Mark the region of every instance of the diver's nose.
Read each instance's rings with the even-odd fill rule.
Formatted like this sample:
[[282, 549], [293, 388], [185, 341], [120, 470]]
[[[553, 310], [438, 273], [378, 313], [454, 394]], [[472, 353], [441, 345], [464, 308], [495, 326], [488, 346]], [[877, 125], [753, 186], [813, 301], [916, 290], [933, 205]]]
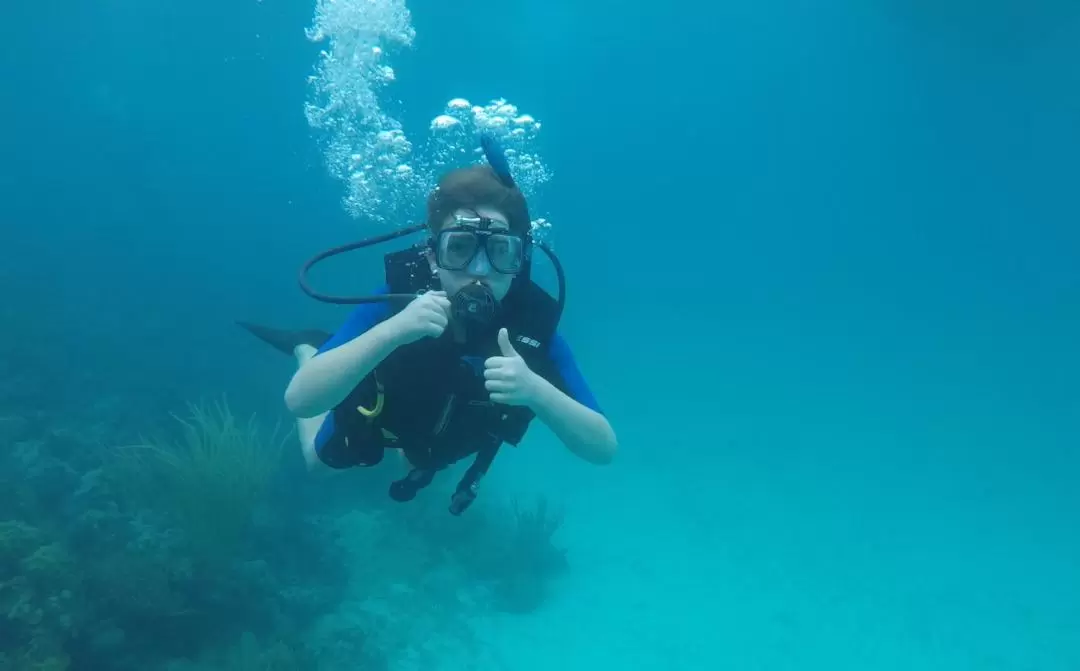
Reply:
[[468, 271], [471, 275], [478, 276], [486, 276], [490, 274], [491, 270], [491, 265], [484, 250], [480, 250], [475, 256], [468, 267]]

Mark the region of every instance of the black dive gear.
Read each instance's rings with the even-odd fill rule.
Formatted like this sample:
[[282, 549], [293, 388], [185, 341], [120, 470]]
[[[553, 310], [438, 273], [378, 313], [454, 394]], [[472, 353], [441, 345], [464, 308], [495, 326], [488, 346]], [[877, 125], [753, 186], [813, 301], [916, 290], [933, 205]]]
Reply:
[[[459, 483], [451, 497], [449, 512], [457, 517], [467, 510], [476, 499], [479, 488], [480, 480], [486, 473], [497, 451], [489, 449], [481, 452]], [[429, 468], [414, 468], [403, 478], [392, 483], [388, 492], [392, 499], [399, 502], [407, 502], [413, 500], [420, 489], [427, 487], [433, 481], [436, 470]]]
[[337, 246], [319, 253], [308, 259], [302, 267], [299, 274], [299, 283], [302, 290], [308, 295], [318, 301], [333, 304], [344, 305], [369, 303], [385, 301], [399, 301], [406, 303], [416, 298], [416, 294], [384, 294], [360, 296], [338, 296], [320, 293], [316, 291], [309, 285], [307, 275], [311, 268], [325, 259], [351, 251], [372, 246], [421, 231], [426, 228], [426, 224], [416, 224], [392, 232]]
[[436, 471], [433, 469], [427, 469], [413, 468], [403, 479], [393, 482], [389, 489], [389, 494], [392, 499], [399, 502], [405, 502], [410, 501], [415, 498], [417, 492], [421, 489], [428, 486], [433, 480]]
[[[397, 231], [331, 248], [313, 256], [303, 266], [299, 274], [299, 284], [304, 293], [318, 301], [338, 305], [351, 305], [386, 301], [406, 303], [416, 298], [417, 294], [407, 293], [396, 293], [354, 296], [341, 296], [322, 293], [317, 291], [310, 286], [307, 276], [310, 269], [325, 259], [351, 251], [372, 246], [421, 231], [426, 228], [426, 224], [416, 224]], [[562, 266], [556, 255], [545, 243], [532, 240], [529, 244], [541, 249], [552, 263], [555, 270], [559, 288], [557, 298], [560, 315], [564, 307], [566, 298], [565, 278]], [[523, 269], [517, 276], [519, 280], [530, 281], [532, 263], [530, 258], [524, 264]]]
[[[518, 444], [535, 415], [527, 408], [491, 403], [482, 376], [470, 367], [475, 362], [500, 354], [494, 331], [506, 326], [512, 338], [527, 345], [518, 349], [531, 370], [558, 384], [560, 376], [546, 353], [565, 306], [565, 279], [562, 266], [550, 248], [528, 236], [490, 228], [491, 220], [471, 219], [422, 243], [384, 256], [388, 293], [369, 296], [334, 296], [316, 292], [308, 285], [307, 272], [320, 261], [352, 250], [365, 248], [424, 230], [427, 225], [418, 224], [386, 234], [336, 247], [314, 256], [305, 263], [298, 278], [303, 291], [316, 300], [334, 304], [357, 304], [384, 301], [393, 302], [395, 312], [424, 292], [438, 287], [428, 266], [427, 253], [434, 253], [438, 265], [452, 270], [465, 269], [483, 246], [495, 271], [517, 270], [514, 282], [502, 302], [496, 301], [489, 287], [481, 282], [470, 283], [451, 297], [453, 323], [464, 325], [469, 334], [482, 336], [461, 342], [448, 337], [418, 341], [392, 352], [333, 412], [339, 435], [330, 439], [354, 454], [326, 461], [331, 467], [378, 464], [386, 448], [400, 448], [414, 468], [388, 488], [391, 499], [406, 502], [431, 483], [436, 472], [471, 454], [477, 455], [451, 497], [449, 512], [459, 516], [474, 502], [481, 482], [503, 443]], [[553, 298], [531, 279], [531, 248], [534, 243], [551, 259], [558, 281], [558, 298]], [[515, 187], [507, 161], [493, 138], [486, 134], [480, 139], [487, 159], [503, 185]], [[461, 233], [453, 242], [466, 246], [440, 258], [440, 238]], [[355, 435], [353, 448], [349, 448], [349, 434]]]
[[464, 325], [466, 329], [470, 327], [484, 327], [491, 323], [495, 316], [497, 309], [497, 302], [489, 285], [476, 281], [468, 284], [455, 293], [450, 299], [452, 320]]

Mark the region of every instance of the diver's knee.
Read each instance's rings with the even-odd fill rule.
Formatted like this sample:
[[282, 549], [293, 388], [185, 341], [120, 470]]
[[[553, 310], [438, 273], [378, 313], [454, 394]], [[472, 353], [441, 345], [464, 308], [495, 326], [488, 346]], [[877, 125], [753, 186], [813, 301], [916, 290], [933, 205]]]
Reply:
[[329, 466], [320, 458], [316, 445], [318, 441], [320, 431], [329, 413], [324, 413], [315, 417], [297, 419], [296, 426], [302, 453], [305, 464], [309, 473], [336, 470]]
[[311, 359], [318, 351], [314, 346], [307, 344], [299, 344], [294, 348], [293, 352], [299, 366], [301, 366]]

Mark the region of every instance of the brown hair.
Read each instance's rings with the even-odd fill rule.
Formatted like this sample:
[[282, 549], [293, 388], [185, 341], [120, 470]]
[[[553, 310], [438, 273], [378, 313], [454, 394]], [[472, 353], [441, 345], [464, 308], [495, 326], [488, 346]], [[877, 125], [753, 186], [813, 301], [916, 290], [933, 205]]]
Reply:
[[511, 231], [526, 234], [531, 230], [531, 221], [525, 197], [517, 187], [509, 188], [500, 182], [493, 169], [487, 165], [478, 165], [451, 171], [443, 176], [427, 199], [427, 226], [432, 233], [438, 233], [447, 217], [459, 209], [473, 209], [484, 206], [498, 210], [506, 217]]

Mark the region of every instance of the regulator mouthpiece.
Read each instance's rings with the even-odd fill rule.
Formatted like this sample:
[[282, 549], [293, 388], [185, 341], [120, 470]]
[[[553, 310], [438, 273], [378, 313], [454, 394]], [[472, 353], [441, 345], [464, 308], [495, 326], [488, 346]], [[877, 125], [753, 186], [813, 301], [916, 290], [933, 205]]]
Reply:
[[491, 288], [478, 281], [464, 286], [451, 297], [452, 317], [467, 325], [480, 326], [487, 326], [494, 318], [498, 306]]

